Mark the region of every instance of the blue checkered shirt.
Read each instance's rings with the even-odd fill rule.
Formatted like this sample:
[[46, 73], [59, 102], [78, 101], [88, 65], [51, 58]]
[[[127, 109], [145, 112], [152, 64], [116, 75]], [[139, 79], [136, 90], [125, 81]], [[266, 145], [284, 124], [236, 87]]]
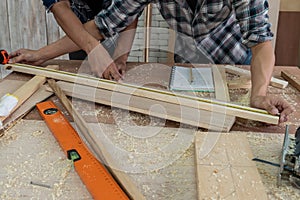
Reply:
[[155, 3], [160, 11], [163, 17], [172, 29], [182, 36], [193, 39], [188, 44], [177, 45], [176, 53], [181, 53], [185, 60], [193, 60], [193, 58], [198, 56], [197, 50], [199, 50], [214, 63], [233, 64], [240, 64], [244, 62], [247, 57], [247, 50], [251, 47], [263, 42], [268, 41], [273, 39], [273, 35], [270, 30], [270, 24], [268, 21], [268, 0], [197, 0], [195, 12], [190, 8], [186, 0], [114, 0], [111, 6], [107, 9], [102, 11], [95, 18], [95, 22], [101, 32], [108, 38], [116, 33], [121, 31], [133, 21], [148, 3]]

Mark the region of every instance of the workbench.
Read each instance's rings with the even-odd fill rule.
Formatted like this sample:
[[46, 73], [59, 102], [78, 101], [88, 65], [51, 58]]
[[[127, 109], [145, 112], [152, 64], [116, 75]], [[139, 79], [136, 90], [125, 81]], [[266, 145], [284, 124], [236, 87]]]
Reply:
[[[8, 181], [0, 181], [0, 192], [3, 199], [11, 197], [18, 199], [33, 197], [33, 198], [46, 197], [46, 199], [54, 198], [63, 199], [91, 199], [84, 186], [74, 172], [69, 162], [65, 160], [62, 152], [42, 120], [36, 109], [33, 109], [14, 127], [0, 140], [0, 152], [5, 151], [0, 160], [4, 166], [0, 174], [0, 178], [6, 177]], [[112, 138], [125, 147], [133, 150], [137, 148], [148, 150], [162, 146], [171, 141], [176, 133], [176, 128], [183, 128], [179, 123], [148, 116], [141, 114], [92, 103], [74, 98], [71, 102], [77, 107], [79, 112], [93, 129], [98, 123], [103, 125], [102, 129], [111, 134]], [[186, 143], [174, 155], [174, 159], [157, 169], [149, 171], [136, 171], [130, 175], [143, 194], [149, 199], [196, 199], [196, 185], [194, 163], [194, 152], [193, 135], [186, 137]], [[280, 96], [287, 100], [297, 110], [290, 117], [288, 123], [277, 125], [270, 125], [254, 121], [237, 118], [231, 131], [237, 132], [241, 131], [247, 132], [247, 136], [254, 155], [263, 159], [277, 162], [280, 154], [285, 124], [289, 124], [291, 133], [294, 133], [299, 124], [300, 114], [297, 107], [300, 102], [299, 91], [290, 86], [284, 89], [279, 89], [269, 86], [269, 93], [275, 96]], [[171, 64], [139, 63], [128, 63], [128, 70], [124, 82], [159, 88], [167, 88], [171, 69]], [[285, 185], [281, 188], [276, 188], [276, 178], [277, 168], [258, 163], [257, 165], [267, 192], [271, 199], [296, 199], [300, 198], [300, 193], [289, 185]], [[153, 139], [157, 147], [149, 147], [145, 144], [139, 144], [138, 140], [134, 141], [130, 136], [118, 138], [120, 130], [125, 131], [128, 126], [140, 126], [137, 137], [151, 137], [151, 132], [166, 126], [165, 134], [159, 134]], [[58, 64], [61, 70], [72, 72], [80, 70], [86, 70], [81, 61], [53, 60], [44, 64], [45, 66], [51, 64]], [[236, 102], [247, 99], [248, 89], [231, 89], [230, 93], [231, 101]], [[11, 80], [28, 81], [32, 76], [13, 72], [7, 79]], [[52, 96], [47, 100], [52, 100], [59, 106], [70, 121], [72, 119], [62, 106], [56, 96]], [[29, 185], [29, 181], [35, 181], [51, 185], [51, 189]], [[276, 66], [274, 72], [273, 77], [280, 77], [281, 70], [293, 67]], [[194, 131], [206, 131], [195, 127], [183, 126]], [[14, 197], [12, 193], [14, 187], [19, 191]], [[233, 80], [234, 76], [229, 75], [227, 80]], [[249, 70], [249, 66], [241, 66], [241, 67]], [[11, 156], [18, 159], [10, 161]], [[17, 174], [22, 174], [21, 178]]]

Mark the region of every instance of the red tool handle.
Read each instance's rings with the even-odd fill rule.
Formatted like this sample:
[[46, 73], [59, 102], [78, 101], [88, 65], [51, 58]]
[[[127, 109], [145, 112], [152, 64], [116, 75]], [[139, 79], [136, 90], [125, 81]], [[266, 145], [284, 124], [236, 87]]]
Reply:
[[3, 64], [7, 64], [9, 60], [9, 56], [6, 50], [0, 50], [0, 63]]

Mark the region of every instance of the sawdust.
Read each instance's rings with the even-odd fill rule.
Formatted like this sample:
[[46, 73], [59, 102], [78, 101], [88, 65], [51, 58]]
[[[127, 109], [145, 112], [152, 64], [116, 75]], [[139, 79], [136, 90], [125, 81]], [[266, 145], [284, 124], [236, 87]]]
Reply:
[[[6, 200], [11, 199], [92, 199], [77, 175], [70, 161], [68, 161], [50, 132], [45, 125], [43, 121], [38, 122], [25, 120], [6, 133], [5, 137], [0, 139], [0, 150], [1, 154], [0, 163], [0, 199]], [[171, 163], [161, 168], [140, 173], [129, 174], [139, 189], [146, 197], [146, 199], [164, 200], [169, 199], [176, 200], [197, 198], [196, 188], [194, 150], [194, 145], [192, 142], [189, 146], [178, 154], [166, 154], [162, 150], [160, 155], [154, 155], [146, 164], [146, 168], [153, 163], [160, 162], [167, 157], [178, 156]], [[123, 133], [129, 130], [113, 126], [108, 129], [104, 129], [106, 134], [111, 140], [115, 144], [129, 152], [133, 152], [124, 161], [132, 167], [136, 166], [139, 167], [139, 163], [135, 160], [137, 155], [134, 153], [143, 153], [147, 152], [160, 151], [164, 145], [169, 144], [179, 133], [170, 131], [157, 133], [154, 138], [150, 133], [144, 132], [149, 137], [143, 138]], [[270, 134], [248, 133], [248, 137], [254, 156], [266, 160], [277, 162], [281, 150], [283, 135], [277, 134]], [[270, 199], [291, 200], [300, 198], [299, 190], [292, 187], [288, 182], [284, 182], [283, 186], [277, 187], [276, 182], [277, 168], [272, 166], [256, 163], [262, 178], [263, 183]], [[51, 186], [51, 188], [47, 188], [31, 185], [30, 181], [41, 183]], [[217, 168], [211, 171], [217, 178], [219, 174]], [[248, 173], [245, 170], [240, 172], [240, 176], [243, 180], [243, 174]], [[222, 183], [226, 177], [219, 177]], [[251, 186], [255, 187], [256, 183], [252, 183]]]
[[[38, 122], [34, 121], [23, 121], [5, 133], [3, 138], [0, 139], [0, 150], [1, 154], [0, 161], [0, 199], [6, 200], [13, 199], [86, 199], [92, 199], [77, 175], [72, 165], [61, 150], [56, 141], [45, 125], [43, 121]], [[31, 184], [31, 182], [38, 183], [50, 186], [50, 188], [43, 187]], [[75, 183], [76, 188], [73, 187]]]

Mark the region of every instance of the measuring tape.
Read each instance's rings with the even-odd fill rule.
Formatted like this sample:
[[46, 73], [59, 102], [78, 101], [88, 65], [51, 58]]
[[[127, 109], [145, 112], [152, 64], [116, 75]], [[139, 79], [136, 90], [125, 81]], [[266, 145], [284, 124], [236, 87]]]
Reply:
[[53, 102], [49, 101], [45, 101], [47, 102], [38, 103], [37, 108], [45, 121], [48, 127], [51, 131], [59, 143], [61, 147], [69, 159], [73, 161], [75, 169], [83, 182], [86, 186], [88, 190], [95, 200], [129, 200], [128, 196], [125, 193], [107, 170], [93, 155], [87, 148], [84, 144], [76, 131], [62, 113]]

